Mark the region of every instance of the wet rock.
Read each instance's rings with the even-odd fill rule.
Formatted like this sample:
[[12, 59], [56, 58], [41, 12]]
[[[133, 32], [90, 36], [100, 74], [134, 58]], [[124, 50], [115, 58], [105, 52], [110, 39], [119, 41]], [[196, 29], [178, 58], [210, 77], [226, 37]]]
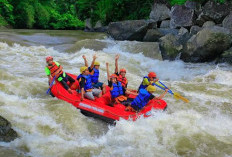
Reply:
[[191, 36], [189, 32], [186, 28], [182, 27], [181, 27], [176, 37], [180, 44], [185, 45], [187, 41], [191, 38]]
[[133, 40], [142, 41], [144, 37], [146, 34], [147, 30], [153, 28], [153, 26], [155, 23], [154, 21], [150, 20], [128, 20], [130, 21], [113, 22], [109, 24], [108, 33], [110, 36], [117, 40], [128, 40], [132, 41]]
[[168, 34], [164, 36], [165, 37], [160, 38], [160, 48], [163, 59], [165, 59], [174, 60], [183, 48], [183, 47], [178, 41], [176, 37], [172, 34]]
[[152, 6], [152, 10], [150, 14], [150, 19], [154, 20], [155, 22], [160, 21], [167, 19], [171, 18], [170, 17], [170, 9], [164, 4], [158, 3], [154, 3], [153, 8]]
[[160, 27], [161, 28], [169, 28], [170, 26], [170, 20], [164, 20], [166, 21], [162, 21]]
[[193, 10], [198, 9], [200, 8], [200, 3], [193, 1], [189, 1], [189, 0], [185, 2], [185, 6], [190, 9], [195, 9]]
[[202, 27], [210, 27], [215, 26], [215, 23], [212, 21], [206, 21], [203, 25]]
[[228, 16], [225, 16], [227, 17], [223, 20], [222, 25], [223, 23], [223, 27], [228, 28], [231, 32], [232, 34], [232, 10]]
[[0, 116], [0, 141], [7, 142], [8, 142], [12, 141], [18, 137], [17, 133], [11, 128], [11, 124], [4, 118]]
[[160, 29], [156, 29], [164, 36], [168, 34], [170, 34], [177, 35], [179, 31], [178, 29], [164, 28], [158, 28]]
[[93, 28], [91, 23], [91, 19], [89, 18], [85, 20], [85, 31], [93, 31]]
[[143, 41], [148, 42], [155, 42], [159, 40], [159, 38], [163, 36], [163, 34], [159, 31], [156, 29], [149, 29], [146, 34], [143, 40]]
[[222, 63], [226, 62], [227, 63], [232, 64], [232, 46], [230, 49], [225, 51], [216, 61], [216, 63]]
[[200, 31], [195, 35], [194, 35], [189, 39], [187, 43], [186, 48], [181, 55], [181, 59], [187, 62], [204, 62], [211, 61], [215, 59], [219, 56], [226, 50], [230, 47], [231, 43], [232, 43], [229, 30], [225, 28], [216, 26], [212, 26], [214, 27], [209, 27], [205, 28]]
[[195, 18], [194, 9], [187, 8], [186, 6], [182, 5], [176, 5], [172, 7], [171, 11], [171, 15], [170, 28], [185, 27], [192, 26], [194, 24], [195, 20]]
[[203, 25], [204, 22], [209, 21], [213, 21], [217, 24], [221, 23], [225, 17], [229, 14], [231, 9], [232, 9], [231, 4], [230, 4], [227, 2], [222, 4], [211, 1], [208, 1], [204, 6], [202, 12], [197, 19], [197, 22], [200, 26]]
[[202, 28], [198, 26], [192, 26], [190, 30], [190, 35], [194, 35], [198, 33]]

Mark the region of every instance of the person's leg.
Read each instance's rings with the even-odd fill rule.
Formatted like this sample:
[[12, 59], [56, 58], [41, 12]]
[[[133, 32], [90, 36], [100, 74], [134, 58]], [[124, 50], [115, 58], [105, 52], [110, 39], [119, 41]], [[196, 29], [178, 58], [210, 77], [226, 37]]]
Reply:
[[90, 100], [95, 100], [93, 93], [93, 91], [89, 92], [85, 92], [84, 97]]
[[72, 77], [67, 74], [66, 73], [66, 78], [70, 83], [70, 84], [75, 82], [75, 81]]
[[94, 96], [101, 97], [102, 95], [102, 91], [100, 89], [96, 89], [96, 88], [92, 90]]
[[60, 81], [64, 88], [67, 90], [69, 89], [69, 87], [65, 81], [64, 80], [63, 78], [61, 81]]

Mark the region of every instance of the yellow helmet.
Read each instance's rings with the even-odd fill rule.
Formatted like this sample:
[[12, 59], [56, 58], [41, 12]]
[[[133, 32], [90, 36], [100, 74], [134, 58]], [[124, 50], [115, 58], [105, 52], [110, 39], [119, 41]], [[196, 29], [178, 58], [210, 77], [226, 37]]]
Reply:
[[100, 66], [100, 63], [96, 61], [94, 62], [94, 66]]
[[150, 85], [147, 87], [147, 91], [151, 92], [152, 93], [156, 91], [156, 88], [154, 86]]
[[87, 69], [89, 68], [85, 66], [80, 68], [80, 72], [82, 73]]

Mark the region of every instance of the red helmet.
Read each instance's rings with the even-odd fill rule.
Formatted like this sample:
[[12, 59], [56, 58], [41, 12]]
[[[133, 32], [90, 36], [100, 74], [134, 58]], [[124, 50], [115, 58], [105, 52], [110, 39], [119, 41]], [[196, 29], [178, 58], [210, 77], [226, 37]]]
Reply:
[[120, 69], [120, 73], [123, 72], [127, 73], [126, 72], [126, 69], [122, 68], [124, 69]]
[[116, 80], [118, 76], [115, 74], [113, 74], [109, 77], [112, 78], [116, 78]]
[[46, 56], [46, 62], [50, 61], [48, 60], [53, 60], [53, 57], [52, 56], [48, 56], [47, 58]]
[[154, 72], [149, 72], [148, 76], [149, 78], [153, 78], [156, 77], [156, 73]]

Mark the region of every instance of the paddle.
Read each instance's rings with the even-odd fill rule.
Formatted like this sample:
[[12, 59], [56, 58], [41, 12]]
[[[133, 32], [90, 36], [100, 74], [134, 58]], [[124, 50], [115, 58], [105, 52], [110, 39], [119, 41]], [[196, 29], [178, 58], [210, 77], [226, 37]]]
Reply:
[[49, 88], [46, 93], [46, 94], [50, 94], [49, 93], [53, 84], [55, 80], [56, 76], [54, 76]]
[[168, 92], [173, 95], [175, 99], [180, 99], [185, 102], [187, 103], [190, 101], [179, 94], [180, 93], [173, 92], [164, 84], [160, 81], [158, 82], [162, 85], [160, 85], [156, 83], [153, 84], [160, 88], [164, 90], [167, 89], [169, 89]]

